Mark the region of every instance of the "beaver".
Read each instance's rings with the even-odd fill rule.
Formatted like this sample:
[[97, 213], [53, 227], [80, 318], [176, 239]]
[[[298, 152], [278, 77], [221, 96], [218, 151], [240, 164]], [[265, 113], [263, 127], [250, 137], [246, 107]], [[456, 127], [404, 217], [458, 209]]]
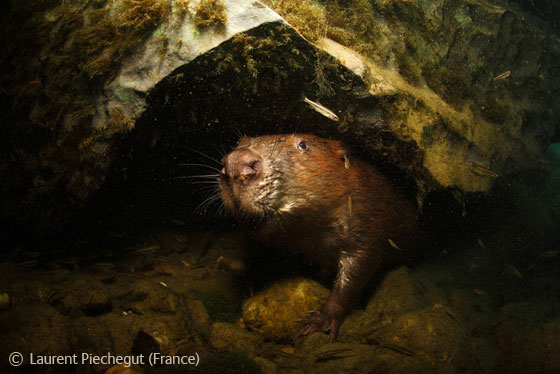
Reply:
[[251, 223], [251, 236], [256, 242], [300, 252], [319, 265], [323, 271], [337, 274], [330, 297], [318, 311], [313, 311], [303, 321], [303, 327], [295, 338], [317, 331], [329, 332], [329, 339], [332, 343], [336, 338], [341, 324], [366, 284], [383, 264], [409, 255], [413, 249], [418, 230], [417, 209], [372, 165], [352, 157], [341, 142], [308, 134], [287, 134], [242, 138], [235, 149], [223, 157], [219, 183], [224, 207], [238, 220]]

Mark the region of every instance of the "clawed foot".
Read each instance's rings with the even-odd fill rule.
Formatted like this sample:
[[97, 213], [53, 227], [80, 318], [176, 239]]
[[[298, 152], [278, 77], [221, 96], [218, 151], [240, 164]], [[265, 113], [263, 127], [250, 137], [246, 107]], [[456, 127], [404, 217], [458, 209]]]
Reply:
[[344, 309], [335, 303], [329, 301], [325, 304], [324, 304], [320, 311], [314, 310], [309, 312], [309, 316], [302, 319], [304, 326], [295, 336], [296, 339], [302, 336], [305, 336], [317, 331], [325, 332], [329, 332], [329, 342], [331, 343], [335, 341], [339, 331], [340, 325], [344, 318]]

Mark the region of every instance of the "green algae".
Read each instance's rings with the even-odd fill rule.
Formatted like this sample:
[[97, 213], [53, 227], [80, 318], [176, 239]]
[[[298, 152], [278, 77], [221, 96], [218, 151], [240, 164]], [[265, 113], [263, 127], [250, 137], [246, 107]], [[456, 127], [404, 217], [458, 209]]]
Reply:
[[282, 25], [270, 29], [263, 35], [252, 35], [248, 33], [241, 33], [234, 36], [227, 52], [217, 56], [215, 73], [219, 75], [228, 72], [250, 79], [242, 84], [255, 93], [265, 90], [279, 91], [285, 80], [294, 72], [303, 70], [306, 58], [293, 38], [294, 35], [287, 26]]
[[224, 26], [227, 21], [226, 9], [224, 3], [220, 0], [201, 0], [199, 4], [195, 9], [195, 17], [194, 21], [197, 28], [202, 29], [212, 27], [219, 27]]

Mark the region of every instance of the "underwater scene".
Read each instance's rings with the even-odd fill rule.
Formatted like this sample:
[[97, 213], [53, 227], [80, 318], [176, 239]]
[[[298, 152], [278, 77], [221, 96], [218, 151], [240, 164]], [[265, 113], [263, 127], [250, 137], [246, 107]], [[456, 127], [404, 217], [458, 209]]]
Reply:
[[560, 373], [560, 3], [556, 0], [10, 0], [1, 3], [0, 104], [0, 373], [258, 373], [266, 374], [395, 373]]

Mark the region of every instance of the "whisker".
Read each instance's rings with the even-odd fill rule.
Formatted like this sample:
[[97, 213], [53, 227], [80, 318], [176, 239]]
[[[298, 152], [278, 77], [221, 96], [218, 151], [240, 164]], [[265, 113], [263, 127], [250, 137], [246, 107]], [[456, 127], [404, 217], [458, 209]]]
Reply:
[[206, 175], [192, 175], [182, 176], [172, 177], [169, 179], [185, 179], [194, 178], [192, 179], [201, 178], [210, 178], [217, 179], [218, 176], [219, 178], [219, 174], [210, 174]]
[[240, 138], [246, 137], [246, 135], [241, 132], [236, 126], [233, 126], [233, 129], [236, 135]]
[[217, 209], [217, 215], [222, 216], [224, 216], [225, 211], [224, 208], [225, 207], [223, 201], [221, 201], [220, 204]]
[[173, 178], [169, 178], [169, 180], [175, 180], [186, 179], [189, 184], [213, 184], [218, 185], [219, 183], [219, 181], [215, 180], [191, 180], [187, 177], [171, 177]]
[[207, 158], [207, 159], [211, 160], [215, 162], [221, 166], [222, 164], [222, 162], [204, 153], [194, 149], [187, 147], [189, 150], [199, 154], [200, 155]]
[[217, 185], [220, 183], [217, 181], [192, 181], [194, 182], [190, 182], [190, 184], [210, 184]]
[[[201, 202], [194, 210], [195, 213], [199, 212], [201, 213], [205, 213], [209, 205], [221, 198], [220, 197], [220, 195], [219, 191], [218, 191]], [[198, 210], [201, 209], [204, 208], [203, 212]]]
[[[198, 181], [197, 176], [180, 176], [178, 177], [171, 177], [167, 179], [170, 180], [179, 180], [186, 179], [188, 183], [192, 185], [197, 184], [207, 184], [219, 186], [219, 181], [215, 178], [208, 180], [199, 180]], [[199, 178], [203, 178], [203, 176], [199, 176]]]
[[[221, 170], [216, 167], [210, 166], [210, 165], [195, 163], [181, 163], [176, 165], [181, 166], [190, 166], [205, 167], [215, 171], [219, 173], [220, 171]], [[221, 163], [220, 164], [221, 166]]]
[[212, 145], [213, 148], [216, 152], [218, 154], [224, 155], [228, 153], [228, 152], [225, 151], [224, 146], [225, 145], [221, 144], [219, 146], [215, 144]]
[[205, 194], [207, 193], [211, 193], [212, 195], [218, 193], [220, 193], [220, 191], [217, 187], [217, 186], [206, 185], [192, 190], [192, 194], [204, 192]]
[[299, 123], [298, 125], [297, 123], [292, 134], [293, 135], [297, 134], [298, 130]]
[[219, 200], [221, 200], [219, 196], [218, 196], [214, 198], [206, 204], [204, 208], [203, 213], [206, 213], [209, 207], [215, 202]]

